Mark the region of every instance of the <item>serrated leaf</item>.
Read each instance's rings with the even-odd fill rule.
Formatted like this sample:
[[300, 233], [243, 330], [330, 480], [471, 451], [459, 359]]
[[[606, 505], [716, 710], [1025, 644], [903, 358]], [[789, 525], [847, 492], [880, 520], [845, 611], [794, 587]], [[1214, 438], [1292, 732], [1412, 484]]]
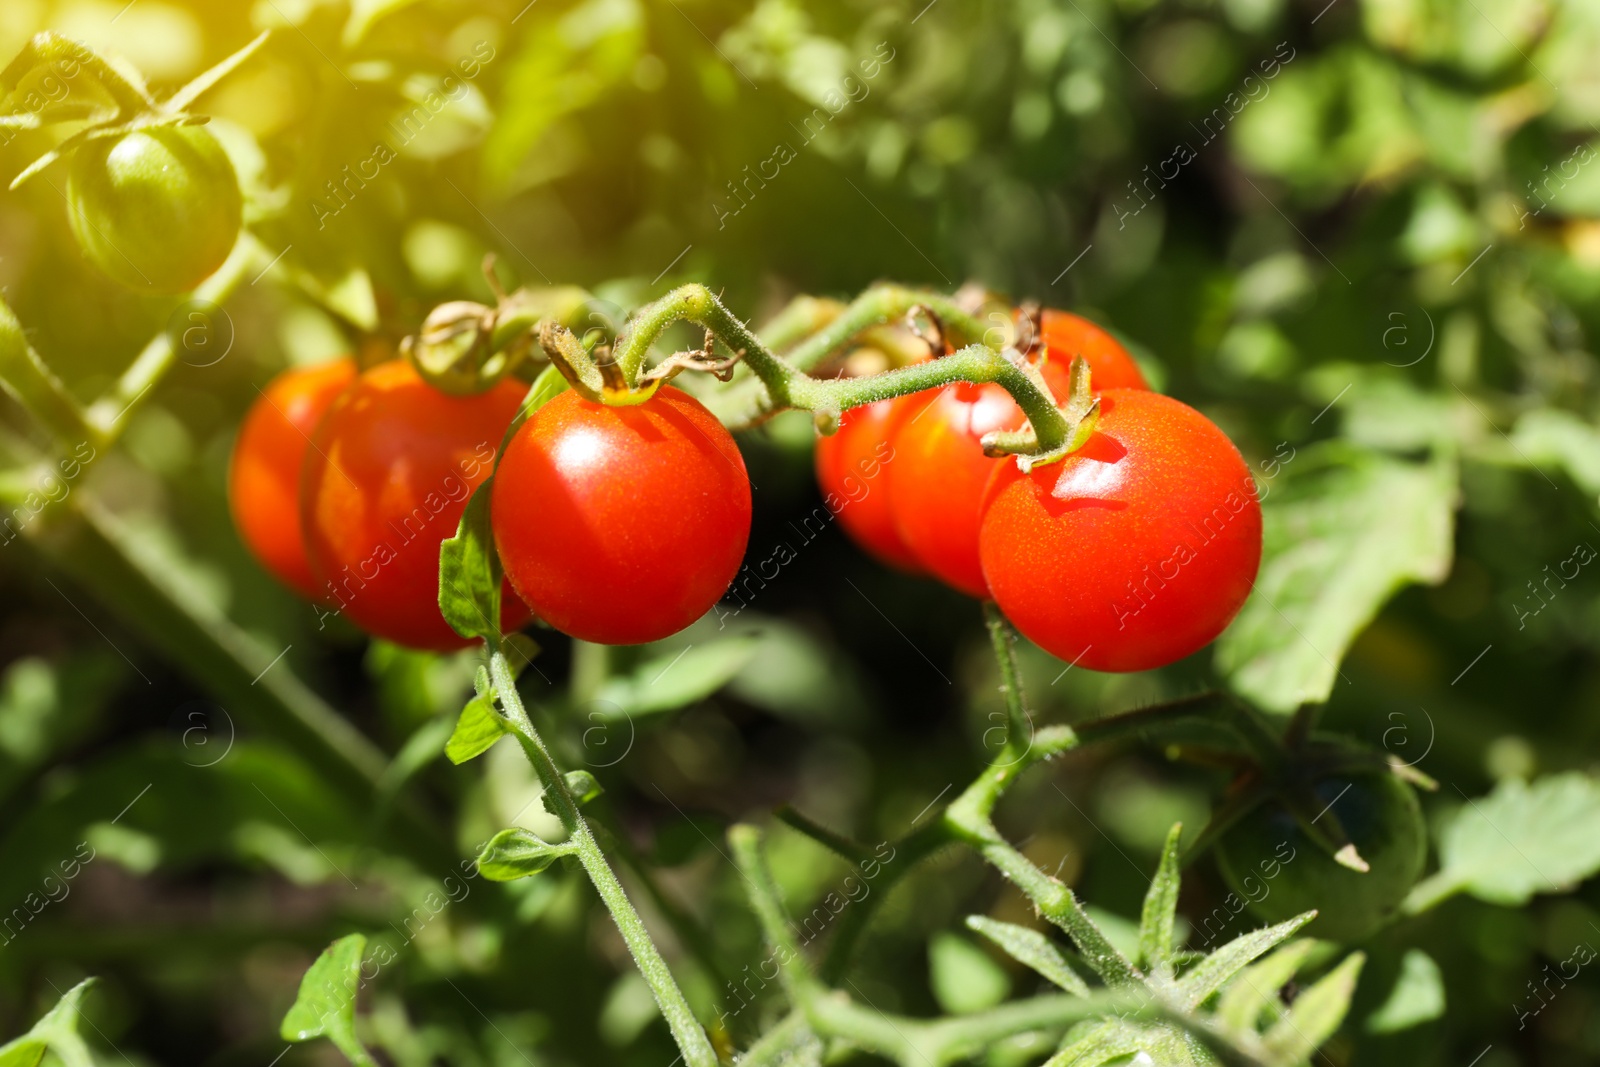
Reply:
[[498, 833], [487, 843], [477, 859], [478, 871], [491, 881], [510, 881], [539, 874], [557, 859], [572, 852], [571, 846], [550, 844], [524, 828], [511, 828]]
[[1227, 984], [1219, 1000], [1216, 1013], [1223, 1026], [1234, 1032], [1255, 1031], [1267, 1009], [1277, 1003], [1280, 991], [1293, 977], [1316, 946], [1315, 939], [1303, 939], [1288, 943], [1242, 971]]
[[601, 795], [603, 790], [593, 774], [585, 770], [576, 770], [565, 773], [564, 778], [567, 787], [574, 799], [580, 806], [586, 804]]
[[1178, 1001], [1187, 1011], [1194, 1009], [1256, 959], [1293, 935], [1315, 916], [1315, 912], [1308, 912], [1287, 921], [1246, 934], [1221, 947], [1183, 974], [1177, 983]]
[[1071, 967], [1061, 949], [1045, 935], [1037, 930], [977, 915], [970, 915], [965, 922], [968, 927], [986, 937], [1019, 962], [1029, 967], [1063, 990], [1081, 996], [1088, 996], [1090, 991], [1085, 981]]
[[82, 997], [95, 979], [84, 979], [65, 993], [49, 1011], [25, 1034], [0, 1047], [0, 1067], [38, 1067], [47, 1051], [54, 1053], [64, 1067], [94, 1067], [93, 1059], [86, 1045], [77, 1033]]
[[1441, 830], [1439, 841], [1440, 871], [1415, 886], [1404, 907], [1408, 913], [1420, 912], [1461, 891], [1486, 901], [1507, 906], [1522, 906], [1537, 893], [1565, 890], [1600, 870], [1600, 783], [1579, 771], [1544, 777], [1531, 785], [1516, 779], [1503, 780], [1488, 797], [1468, 801]]
[[738, 636], [689, 645], [679, 651], [666, 653], [651, 658], [626, 675], [610, 679], [597, 691], [595, 703], [601, 708], [602, 719], [612, 714], [607, 705], [615, 706], [622, 716], [632, 718], [674, 710], [699, 702], [723, 687], [748, 664], [757, 651], [759, 640], [752, 636]]
[[501, 575], [489, 520], [490, 495], [493, 482], [492, 476], [477, 487], [464, 510], [455, 536], [440, 543], [438, 604], [445, 619], [462, 637], [498, 639], [499, 635]]
[[1274, 1062], [1298, 1064], [1308, 1060], [1318, 1047], [1336, 1032], [1346, 1015], [1365, 956], [1359, 951], [1347, 957], [1332, 971], [1299, 995], [1290, 1011], [1267, 1032], [1263, 1041], [1273, 1055]]
[[486, 751], [507, 732], [504, 723], [494, 711], [489, 698], [478, 696], [468, 702], [461, 712], [455, 727], [445, 746], [445, 755], [454, 764], [459, 765], [472, 759]]
[[1305, 704], [1326, 701], [1338, 676], [1338, 665], [1352, 642], [1396, 591], [1413, 582], [1439, 583], [1449, 573], [1453, 550], [1453, 514], [1458, 494], [1458, 474], [1453, 464], [1439, 461], [1419, 465], [1340, 445], [1302, 450], [1294, 464], [1306, 472], [1297, 476], [1294, 465], [1285, 469], [1285, 485], [1269, 495], [1263, 505], [1264, 529], [1263, 562], [1252, 595], [1217, 645], [1217, 664], [1235, 690], [1265, 709], [1286, 714]]
[[302, 979], [296, 999], [280, 1024], [280, 1035], [285, 1041], [300, 1042], [325, 1036], [348, 1059], [359, 1067], [377, 1067], [355, 1035], [355, 1007], [361, 981], [361, 966], [366, 944], [365, 936], [357, 932], [336, 940], [314, 962]]
[[1443, 1016], [1446, 1008], [1444, 984], [1439, 967], [1427, 953], [1419, 949], [1408, 949], [1402, 958], [1400, 972], [1388, 997], [1380, 1007], [1367, 1017], [1364, 1027], [1367, 1032], [1377, 1034], [1395, 1033]]
[[1146, 895], [1141, 916], [1139, 939], [1140, 965], [1148, 971], [1159, 969], [1170, 972], [1174, 940], [1174, 927], [1180, 882], [1178, 844], [1182, 830], [1182, 823], [1175, 823], [1167, 835], [1157, 872]]

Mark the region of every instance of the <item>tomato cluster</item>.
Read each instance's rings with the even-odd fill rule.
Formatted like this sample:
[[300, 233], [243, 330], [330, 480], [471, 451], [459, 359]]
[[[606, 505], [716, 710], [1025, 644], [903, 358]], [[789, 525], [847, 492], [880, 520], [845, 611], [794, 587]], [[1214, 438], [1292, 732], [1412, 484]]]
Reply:
[[342, 360], [319, 367], [286, 371], [268, 385], [243, 421], [231, 463], [230, 507], [243, 540], [270, 572], [308, 598], [337, 611], [368, 632], [406, 646], [443, 651], [467, 646], [438, 609], [440, 542], [454, 535], [473, 490], [495, 473], [491, 510], [494, 537], [507, 574], [499, 627], [508, 632], [526, 624], [534, 614], [573, 636], [604, 643], [643, 643], [670, 635], [708, 611], [730, 582], [743, 555], [751, 520], [750, 487], [741, 455], [728, 431], [688, 394], [666, 387], [641, 404], [610, 408], [565, 392], [534, 412], [516, 431], [496, 472], [495, 457], [518, 411], [527, 387], [509, 379], [471, 397], [449, 395], [428, 385], [407, 362], [387, 361], [358, 374], [353, 362]]
[[[960, 383], [926, 396], [885, 401], [847, 414], [837, 434], [818, 444], [818, 481], [847, 532], [872, 554], [903, 569], [926, 572], [964, 593], [994, 599], [1023, 634], [1059, 658], [1096, 670], [1133, 671], [1160, 666], [1194, 652], [1215, 638], [1240, 609], [1253, 583], [1260, 557], [1261, 515], [1248, 468], [1228, 438], [1205, 417], [1180, 402], [1151, 392], [1133, 358], [1110, 334], [1075, 314], [1050, 310], [1042, 314], [1040, 373], [1059, 401], [1066, 396], [1071, 358], [1084, 357], [1101, 409], [1088, 442], [1064, 459], [1023, 473], [1014, 462], [985, 455], [980, 439], [991, 431], [1021, 428], [1024, 414], [1001, 386]], [[875, 482], [861, 493], [870, 460]]]

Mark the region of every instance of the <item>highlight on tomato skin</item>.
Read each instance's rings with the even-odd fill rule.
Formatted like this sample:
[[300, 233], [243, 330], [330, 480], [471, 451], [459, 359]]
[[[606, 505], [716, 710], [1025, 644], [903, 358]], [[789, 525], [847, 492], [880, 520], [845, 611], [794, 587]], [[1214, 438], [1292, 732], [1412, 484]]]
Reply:
[[228, 502], [235, 526], [246, 546], [268, 571], [307, 600], [327, 599], [311, 571], [299, 516], [299, 482], [312, 435], [326, 411], [357, 376], [356, 364], [346, 357], [319, 365], [285, 370], [267, 384], [245, 414], [231, 455], [228, 482]]
[[634, 406], [604, 406], [565, 391], [534, 412], [512, 438], [495, 477], [490, 514], [497, 548], [509, 582], [542, 620], [575, 638], [603, 644], [641, 644], [672, 635], [704, 615], [725, 592], [742, 562], [752, 518], [751, 490], [743, 458], [727, 429], [696, 399], [666, 385], [649, 400]]
[[925, 573], [925, 568], [898, 530], [889, 496], [888, 466], [895, 460], [893, 437], [900, 426], [926, 403], [926, 398], [917, 395], [880, 400], [842, 413], [836, 433], [817, 439], [814, 460], [817, 480], [825, 501], [851, 539], [867, 553], [887, 565], [912, 574]]
[[1097, 392], [1115, 388], [1149, 389], [1149, 385], [1137, 363], [1127, 349], [1106, 330], [1087, 319], [1070, 312], [1045, 308], [1041, 314], [1040, 338], [1051, 358], [1069, 361], [1075, 356], [1082, 356], [1090, 366], [1092, 388]]
[[[493, 472], [496, 453], [526, 391], [523, 383], [506, 379], [480, 395], [450, 396], [428, 385], [409, 364], [396, 359], [368, 369], [335, 401], [317, 429], [301, 480], [301, 515], [309, 560], [324, 600], [366, 632], [408, 647], [446, 652], [473, 644], [450, 627], [438, 609], [439, 542], [454, 535], [471, 492]], [[526, 606], [508, 588], [502, 594], [501, 629], [510, 633], [531, 619]]]
[[1205, 416], [1174, 399], [1143, 390], [1107, 390], [1094, 433], [1078, 452], [1025, 474], [1011, 461], [997, 466], [986, 492], [979, 540], [983, 572], [996, 603], [1022, 634], [1056, 657], [1096, 671], [1137, 671], [1162, 666], [1195, 652], [1217, 637], [1240, 609], [1252, 588], [1261, 556], [1261, 511], [1249, 469], [1233, 443]]

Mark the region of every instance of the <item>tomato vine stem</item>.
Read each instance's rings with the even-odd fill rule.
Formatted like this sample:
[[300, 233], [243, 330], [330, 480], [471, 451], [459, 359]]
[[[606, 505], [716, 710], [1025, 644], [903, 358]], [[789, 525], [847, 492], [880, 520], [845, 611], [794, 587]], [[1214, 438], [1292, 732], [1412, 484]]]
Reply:
[[637, 382], [651, 347], [668, 326], [687, 319], [708, 329], [739, 356], [766, 389], [766, 413], [794, 407], [834, 418], [846, 410], [881, 400], [962, 382], [999, 384], [1014, 397], [1035, 432], [1039, 452], [1053, 452], [1067, 446], [1073, 427], [1021, 356], [974, 342], [944, 357], [861, 377], [824, 379], [813, 378], [804, 368], [816, 364], [865, 328], [887, 321], [885, 311], [906, 304], [909, 308], [931, 300], [936, 314], [951, 313], [959, 334], [979, 332], [979, 324], [948, 299], [887, 286], [871, 301], [857, 304], [796, 348], [793, 362], [775, 354], [704, 285], [685, 285], [637, 311], [614, 349], [616, 363], [629, 383]]
[[641, 973], [650, 988], [688, 1067], [718, 1067], [718, 1058], [705, 1031], [693, 1013], [645, 925], [609, 863], [541, 736], [536, 730], [520, 698], [511, 665], [499, 647], [490, 646], [490, 674], [498, 700], [506, 718], [545, 789], [546, 806], [570, 834], [568, 841], [616, 924]]

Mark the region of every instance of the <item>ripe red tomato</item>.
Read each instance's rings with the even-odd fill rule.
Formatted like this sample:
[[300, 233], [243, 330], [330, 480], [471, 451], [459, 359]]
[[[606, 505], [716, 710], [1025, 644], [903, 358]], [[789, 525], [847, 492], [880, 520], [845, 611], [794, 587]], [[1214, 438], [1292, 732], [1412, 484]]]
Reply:
[[1062, 359], [1069, 363], [1072, 357], [1081, 355], [1090, 365], [1092, 388], [1097, 392], [1114, 388], [1148, 389], [1148, 384], [1134, 359], [1112, 335], [1094, 323], [1070, 312], [1046, 309], [1041, 314], [1041, 338], [1052, 359]]
[[230, 463], [228, 490], [230, 510], [242, 540], [267, 570], [309, 600], [326, 599], [311, 571], [299, 520], [299, 480], [313, 432], [333, 401], [357, 376], [356, 364], [345, 358], [316, 366], [290, 369], [273, 378], [251, 406], [240, 427]]
[[983, 573], [999, 607], [1025, 636], [1058, 658], [1100, 671], [1134, 671], [1157, 667], [1190, 654], [1214, 639], [1235, 615], [1252, 589], [1261, 554], [1261, 511], [1247, 465], [1229, 439], [1209, 419], [1178, 401], [1145, 390], [1111, 390], [1101, 395], [1101, 412], [1093, 434], [1079, 451], [1024, 475], [1012, 461], [998, 465], [985, 494], [979, 542]]
[[[426, 384], [409, 364], [393, 360], [366, 371], [334, 402], [314, 435], [302, 480], [302, 521], [309, 558], [322, 595], [359, 626], [377, 636], [418, 649], [451, 650], [471, 644], [448, 626], [438, 608], [439, 543], [453, 535], [473, 489], [492, 473], [495, 454], [526, 390], [522, 384], [507, 379], [481, 395], [451, 397]], [[501, 626], [509, 632], [527, 623], [529, 610], [508, 591], [503, 596]]]
[[740, 566], [751, 526], [751, 492], [744, 462], [731, 435], [695, 398], [665, 386], [643, 405], [611, 407], [593, 403], [573, 392], [562, 393], [533, 414], [512, 439], [494, 481], [491, 512], [497, 547], [511, 584], [535, 612], [555, 628], [583, 640], [609, 644], [637, 644], [661, 639], [687, 626], [708, 611], [727, 588]]
[[818, 438], [815, 454], [816, 475], [825, 501], [844, 529], [859, 546], [884, 563], [914, 574], [924, 570], [898, 531], [890, 503], [886, 467], [896, 457], [892, 439], [898, 428], [926, 402], [918, 395], [878, 401], [843, 413], [836, 434]]

